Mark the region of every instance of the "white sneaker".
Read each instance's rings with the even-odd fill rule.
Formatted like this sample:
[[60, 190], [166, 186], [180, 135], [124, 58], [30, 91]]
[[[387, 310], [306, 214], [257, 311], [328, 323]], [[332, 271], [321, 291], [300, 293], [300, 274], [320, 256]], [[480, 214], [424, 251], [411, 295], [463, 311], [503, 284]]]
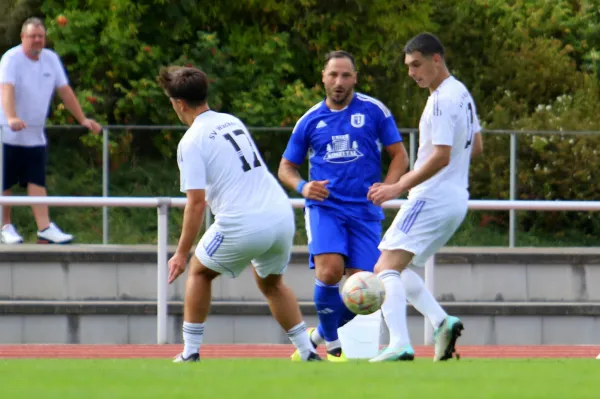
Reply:
[[398, 348], [392, 348], [388, 347], [383, 350], [375, 357], [370, 359], [369, 362], [374, 363], [374, 362], [397, 361], [410, 361], [414, 360], [415, 355], [413, 347], [410, 345]]
[[42, 242], [56, 244], [65, 244], [69, 243], [73, 240], [74, 236], [70, 234], [67, 234], [61, 231], [54, 223], [50, 223], [49, 227], [43, 230], [37, 232], [38, 242]]
[[173, 363], [192, 362], [198, 362], [200, 361], [200, 357], [198, 353], [195, 353], [186, 358], [183, 356], [183, 352], [181, 353], [180, 353], [173, 359]]
[[23, 238], [18, 234], [13, 224], [5, 224], [2, 228], [0, 235], [0, 241], [6, 244], [18, 244], [23, 242]]
[[455, 345], [457, 340], [461, 335], [461, 333], [464, 329], [463, 323], [461, 322], [459, 318], [452, 316], [447, 316], [446, 318], [434, 332], [435, 351], [434, 356], [434, 362], [451, 359], [455, 356], [460, 360], [460, 355], [456, 351]]

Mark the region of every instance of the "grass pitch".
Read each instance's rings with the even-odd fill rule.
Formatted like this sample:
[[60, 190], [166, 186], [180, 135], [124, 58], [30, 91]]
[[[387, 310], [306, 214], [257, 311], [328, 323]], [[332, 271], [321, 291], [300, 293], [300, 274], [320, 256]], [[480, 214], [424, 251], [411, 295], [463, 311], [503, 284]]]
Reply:
[[600, 361], [583, 359], [546, 359], [522, 360], [466, 359], [435, 364], [427, 359], [419, 359], [410, 363], [386, 363], [370, 364], [365, 361], [351, 361], [345, 364], [319, 363], [295, 363], [279, 359], [204, 360], [200, 363], [171, 364], [169, 360], [68, 360], [64, 359], [20, 360], [0, 360], [0, 397], [13, 399], [30, 398], [41, 399], [158, 398], [204, 398], [223, 399], [227, 398], [291, 399], [324, 398], [328, 399], [363, 398], [383, 399], [414, 398], [466, 399], [475, 398], [550, 398], [571, 399], [600, 397]]

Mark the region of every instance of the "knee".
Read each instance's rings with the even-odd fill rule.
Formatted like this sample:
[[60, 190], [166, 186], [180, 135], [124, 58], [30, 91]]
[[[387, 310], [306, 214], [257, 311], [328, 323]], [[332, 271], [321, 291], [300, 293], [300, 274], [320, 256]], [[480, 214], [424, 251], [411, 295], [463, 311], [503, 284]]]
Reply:
[[190, 261], [190, 266], [188, 276], [188, 278], [199, 278], [204, 279], [208, 281], [211, 281], [217, 277], [219, 273], [212, 270], [200, 263], [198, 259], [193, 255]]
[[280, 275], [270, 275], [265, 278], [259, 279], [258, 284], [259, 288], [263, 294], [267, 297], [277, 294], [284, 286], [283, 281]]
[[336, 284], [340, 282], [343, 276], [344, 272], [344, 266], [343, 259], [339, 256], [340, 259], [331, 258], [327, 259], [317, 262], [315, 266], [317, 279], [323, 283], [328, 285], [332, 285]]
[[402, 272], [412, 260], [414, 254], [403, 250], [395, 250], [391, 251], [383, 250], [380, 257], [374, 268], [374, 273], [379, 274], [387, 270], [394, 270], [398, 272]]
[[386, 259], [381, 259], [375, 264], [373, 272], [378, 275], [379, 275], [387, 270], [390, 270], [395, 269], [389, 263], [384, 260]]

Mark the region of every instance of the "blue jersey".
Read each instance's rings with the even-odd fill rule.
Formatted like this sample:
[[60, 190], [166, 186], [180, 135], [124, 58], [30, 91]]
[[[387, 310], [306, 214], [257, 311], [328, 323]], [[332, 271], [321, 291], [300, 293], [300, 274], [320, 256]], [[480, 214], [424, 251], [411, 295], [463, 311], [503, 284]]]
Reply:
[[341, 111], [330, 110], [324, 101], [315, 105], [298, 120], [282, 157], [299, 166], [309, 154], [309, 180], [329, 180], [328, 188], [330, 195], [324, 202], [306, 199], [306, 206], [315, 205], [333, 208], [357, 218], [383, 220], [383, 210], [367, 199], [368, 188], [373, 184], [382, 180], [381, 153], [383, 147], [402, 141], [391, 112], [378, 100], [360, 93], [355, 93], [349, 105]]

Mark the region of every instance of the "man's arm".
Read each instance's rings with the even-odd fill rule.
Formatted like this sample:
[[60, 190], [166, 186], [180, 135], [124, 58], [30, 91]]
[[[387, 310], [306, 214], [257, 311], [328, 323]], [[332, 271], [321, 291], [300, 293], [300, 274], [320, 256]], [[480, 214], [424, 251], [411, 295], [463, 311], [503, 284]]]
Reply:
[[58, 93], [62, 100], [65, 106], [71, 113], [76, 120], [83, 126], [91, 130], [95, 133], [99, 133], [102, 128], [95, 120], [86, 118], [82, 110], [78, 100], [74, 93], [72, 89], [69, 85], [64, 85], [57, 89]]
[[64, 85], [57, 89], [59, 95], [65, 106], [70, 112], [77, 121], [78, 123], [82, 124], [86, 118], [82, 110], [78, 100], [75, 95], [70, 85]]
[[283, 184], [290, 189], [295, 190], [300, 182], [304, 180], [301, 176], [299, 172], [299, 165], [295, 164], [288, 160], [282, 157], [278, 170], [278, 177]]
[[326, 186], [329, 182], [328, 180], [322, 181], [312, 181], [308, 183], [302, 178], [299, 172], [299, 166], [282, 157], [278, 171], [278, 176], [279, 178], [285, 186], [298, 192], [305, 198], [321, 201], [325, 200], [328, 196], [329, 192]]
[[472, 129], [474, 137], [472, 150], [471, 157], [472, 158], [479, 156], [483, 151], [483, 139], [481, 131], [482, 129], [479, 119], [477, 115], [477, 107], [474, 100], [472, 103], [470, 103], [472, 110], [472, 123], [473, 121]]
[[1, 87], [2, 91], [2, 104], [1, 104], [6, 116], [8, 124], [11, 130], [15, 131], [19, 131], [27, 127], [27, 124], [17, 116], [15, 106], [15, 87], [10, 83], [3, 83]]
[[401, 178], [397, 185], [400, 195], [405, 191], [409, 190], [427, 180], [436, 174], [450, 163], [452, 146], [454, 142], [454, 132], [456, 121], [460, 112], [455, 102], [451, 98], [434, 95], [434, 109], [440, 112], [434, 112], [431, 118], [432, 131], [431, 132], [431, 140], [434, 147], [433, 153], [418, 170], [414, 170], [408, 173]]
[[11, 130], [15, 131], [19, 131], [27, 127], [27, 125], [24, 121], [20, 119], [16, 112], [16, 106], [15, 87], [17, 80], [17, 75], [18, 69], [15, 63], [14, 57], [3, 56], [0, 60], [0, 88], [2, 92], [2, 101], [1, 105], [7, 119], [7, 122]]
[[180, 170], [180, 190], [186, 193], [187, 202], [184, 211], [182, 228], [177, 248], [173, 256], [169, 261], [169, 269], [168, 284], [172, 283], [175, 279], [185, 271], [186, 267], [187, 259], [195, 239], [199, 232], [204, 219], [204, 212], [207, 205], [205, 196], [206, 182], [205, 147], [200, 143], [194, 141], [179, 145], [177, 152], [177, 156]]
[[397, 183], [393, 184], [385, 184], [379, 183], [375, 184], [370, 188], [367, 196], [374, 204], [379, 205], [389, 200], [399, 197], [405, 192], [420, 184], [433, 176], [450, 163], [451, 146], [447, 145], [435, 145], [433, 154], [429, 158], [419, 169], [411, 171], [403, 175]]
[[471, 158], [473, 158], [479, 156], [483, 151], [483, 140], [481, 132], [478, 132], [474, 134], [473, 148], [472, 149]]
[[57, 89], [59, 95], [65, 106], [70, 112], [77, 121], [79, 123], [83, 125], [87, 119], [84, 114], [77, 98], [70, 85], [64, 85]]
[[408, 167], [409, 162], [408, 155], [402, 141], [386, 146], [386, 150], [391, 159], [387, 174], [384, 180], [384, 183], [389, 184], [393, 184], [397, 182], [406, 171]]
[[447, 145], [435, 145], [433, 154], [429, 158], [418, 170], [411, 171], [402, 176], [396, 185], [400, 191], [399, 195], [408, 190], [422, 183], [435, 175], [450, 163], [452, 147]]
[[204, 219], [204, 214], [206, 206], [205, 195], [205, 189], [193, 189], [186, 192], [187, 202], [184, 210], [182, 230], [176, 252], [176, 254], [187, 257], [199, 232]]
[[304, 161], [309, 147], [308, 140], [306, 136], [306, 121], [301, 118], [295, 126], [286, 148], [282, 157], [278, 171], [278, 177], [285, 186], [296, 191], [306, 198], [322, 201], [330, 194], [325, 186], [329, 181], [312, 181], [308, 183], [302, 178], [299, 172], [299, 165]]
[[2, 107], [7, 119], [12, 119], [17, 118], [15, 107], [15, 88], [13, 84], [7, 83], [2, 83]]

